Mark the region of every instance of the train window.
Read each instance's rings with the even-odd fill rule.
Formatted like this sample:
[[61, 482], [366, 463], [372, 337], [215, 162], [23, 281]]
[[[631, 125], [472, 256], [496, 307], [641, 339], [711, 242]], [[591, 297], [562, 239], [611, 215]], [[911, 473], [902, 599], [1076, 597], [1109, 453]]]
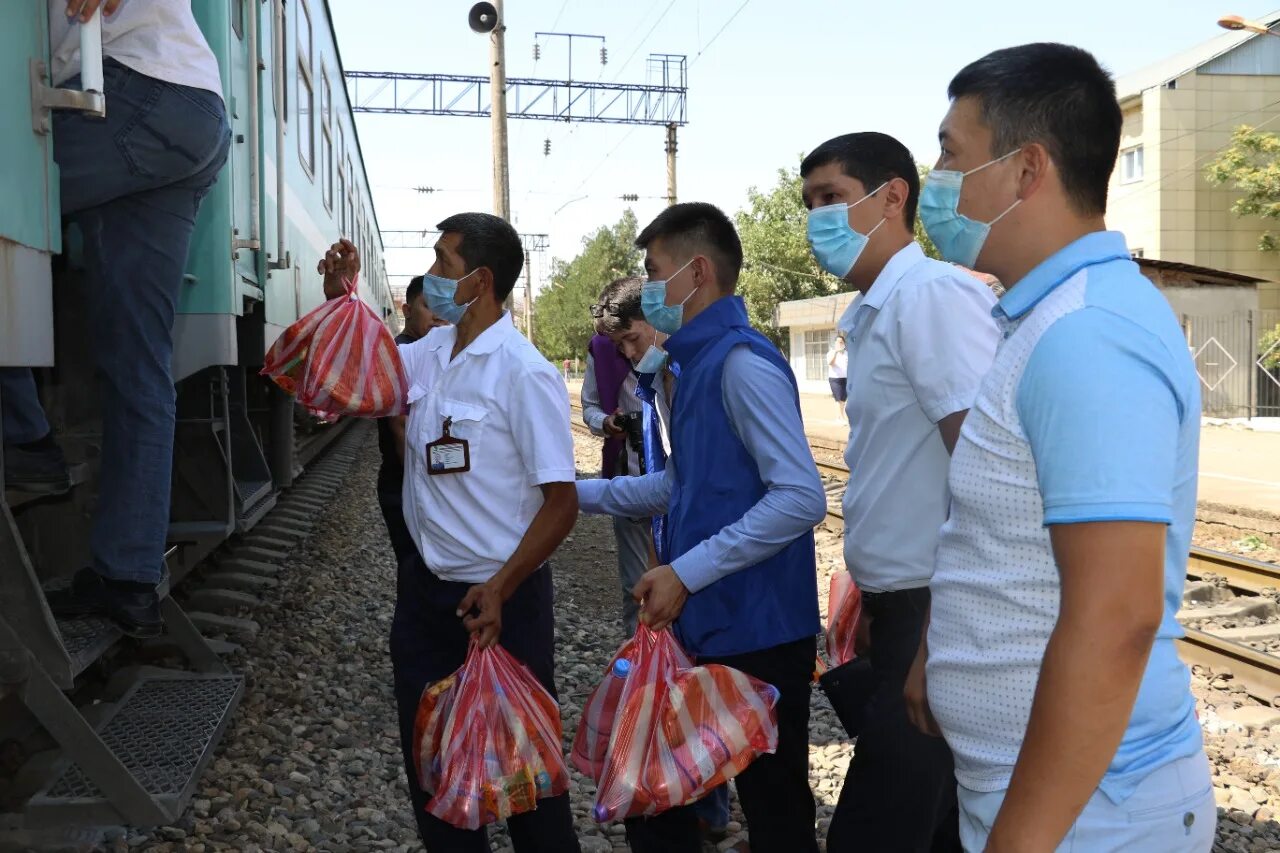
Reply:
[[309, 9], [305, 0], [299, 0], [298, 5], [302, 13], [298, 18], [298, 28], [297, 32], [298, 44], [298, 59], [300, 67], [305, 67], [309, 77], [311, 76], [312, 64], [312, 27]]
[[347, 225], [345, 201], [346, 195], [346, 180], [345, 173], [342, 167], [342, 162], [345, 155], [345, 144], [342, 126], [338, 124], [337, 129], [338, 140], [336, 169], [337, 177], [337, 189], [338, 195], [337, 202], [339, 226], [342, 233], [346, 233]]
[[232, 22], [233, 30], [238, 38], [243, 40], [244, 36], [244, 0], [233, 0]]
[[348, 156], [345, 161], [345, 170], [347, 175], [346, 220], [349, 224], [351, 229], [354, 230], [356, 226], [355, 213], [355, 193], [356, 189], [355, 178], [350, 157]]
[[298, 71], [297, 78], [298, 122], [299, 126], [298, 141], [300, 159], [308, 175], [314, 178], [315, 162], [315, 140], [314, 89], [312, 65], [312, 31], [309, 11], [305, 0], [300, 0], [299, 7], [303, 12], [298, 17], [297, 39], [297, 61]]
[[331, 91], [327, 73], [321, 68], [321, 126], [320, 173], [323, 201], [326, 209], [332, 210], [333, 190], [333, 149], [331, 117]]

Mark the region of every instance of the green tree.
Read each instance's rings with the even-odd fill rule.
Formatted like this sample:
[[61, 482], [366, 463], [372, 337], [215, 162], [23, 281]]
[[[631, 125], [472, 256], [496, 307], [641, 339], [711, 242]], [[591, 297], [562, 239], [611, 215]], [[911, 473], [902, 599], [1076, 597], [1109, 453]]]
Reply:
[[735, 218], [744, 253], [744, 266], [739, 280], [738, 293], [744, 298], [752, 324], [776, 344], [782, 346], [785, 338], [774, 322], [775, 309], [779, 302], [823, 296], [849, 289], [849, 285], [824, 272], [814, 259], [807, 240], [807, 212], [801, 197], [802, 180], [798, 168], [778, 169], [776, 186], [764, 193], [754, 186], [748, 190], [748, 206], [736, 214]]
[[[1259, 131], [1249, 126], [1240, 126], [1234, 131], [1231, 143], [1206, 167], [1205, 178], [1216, 186], [1231, 185], [1243, 194], [1232, 204], [1232, 211], [1239, 216], [1258, 216], [1265, 220], [1280, 220], [1280, 137], [1273, 133]], [[1258, 248], [1263, 251], [1275, 251], [1280, 248], [1280, 240], [1269, 230], [1259, 237]]]
[[570, 262], [554, 259], [550, 285], [537, 296], [534, 303], [534, 341], [539, 350], [552, 361], [585, 356], [588, 342], [594, 333], [590, 308], [606, 285], [615, 279], [641, 273], [641, 252], [633, 245], [638, 232], [636, 215], [629, 208], [614, 226], [602, 226], [584, 239], [582, 251]]
[[1261, 360], [1261, 365], [1265, 370], [1272, 371], [1280, 370], [1280, 323], [1273, 328], [1263, 333], [1259, 341], [1259, 352], [1263, 353]]

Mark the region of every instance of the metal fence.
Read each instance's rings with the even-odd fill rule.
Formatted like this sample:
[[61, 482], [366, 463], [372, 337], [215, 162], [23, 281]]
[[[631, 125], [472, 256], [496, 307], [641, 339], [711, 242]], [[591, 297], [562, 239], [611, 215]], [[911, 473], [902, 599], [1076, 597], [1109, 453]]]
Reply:
[[1201, 383], [1203, 415], [1224, 418], [1280, 417], [1280, 366], [1275, 366], [1280, 357], [1280, 310], [1252, 310], [1218, 315], [1182, 314], [1181, 322]]

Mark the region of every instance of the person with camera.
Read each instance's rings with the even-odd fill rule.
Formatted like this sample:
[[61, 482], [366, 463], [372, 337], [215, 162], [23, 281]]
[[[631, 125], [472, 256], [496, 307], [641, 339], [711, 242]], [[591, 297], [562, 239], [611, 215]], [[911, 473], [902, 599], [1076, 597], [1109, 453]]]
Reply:
[[[591, 307], [598, 333], [589, 342], [585, 373], [581, 393], [583, 420], [595, 435], [605, 438], [600, 476], [607, 479], [617, 476], [635, 476], [642, 473], [641, 440], [641, 422], [642, 404], [636, 393], [637, 378], [631, 364], [607, 334], [599, 333], [604, 319], [617, 306], [603, 302]], [[632, 589], [649, 567], [651, 519], [615, 516], [613, 520], [622, 597], [622, 619], [627, 636], [634, 634], [640, 605], [632, 597]]]

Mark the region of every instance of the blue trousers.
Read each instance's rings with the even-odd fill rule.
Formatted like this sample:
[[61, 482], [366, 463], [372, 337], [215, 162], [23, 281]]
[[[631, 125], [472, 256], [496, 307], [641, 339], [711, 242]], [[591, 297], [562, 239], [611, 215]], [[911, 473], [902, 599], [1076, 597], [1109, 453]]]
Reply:
[[49, 433], [50, 428], [39, 400], [34, 378], [30, 368], [0, 368], [0, 426], [5, 444], [23, 444], [39, 440]]
[[[100, 482], [91, 538], [94, 569], [109, 578], [150, 583], [160, 581], [169, 520], [176, 398], [172, 377], [172, 330], [176, 306], [200, 201], [214, 184], [228, 155], [230, 131], [222, 99], [215, 93], [156, 80], [109, 59], [104, 64], [107, 116], [101, 119], [70, 112], [54, 112], [54, 156], [60, 168], [62, 212], [80, 225], [83, 235], [87, 285], [82, 309], [92, 318], [97, 373], [102, 386], [102, 440]], [[42, 426], [48, 431], [29, 377], [15, 380], [10, 369], [2, 387], [6, 440], [17, 440]], [[78, 77], [66, 85], [78, 87]]]
[[[420, 788], [413, 745], [413, 731], [417, 709], [424, 687], [455, 672], [464, 662], [470, 638], [455, 610], [472, 584], [442, 580], [430, 572], [416, 549], [399, 567], [396, 606], [391, 630], [390, 647], [394, 685], [409, 792], [421, 839], [428, 853], [487, 853], [490, 849], [486, 829], [461, 830], [424, 811], [429, 796]], [[502, 646], [525, 665], [554, 697], [554, 629], [552, 575], [550, 564], [543, 566], [526, 579], [503, 606]], [[568, 793], [538, 801], [536, 810], [511, 817], [506, 823], [516, 853], [579, 853]]]

